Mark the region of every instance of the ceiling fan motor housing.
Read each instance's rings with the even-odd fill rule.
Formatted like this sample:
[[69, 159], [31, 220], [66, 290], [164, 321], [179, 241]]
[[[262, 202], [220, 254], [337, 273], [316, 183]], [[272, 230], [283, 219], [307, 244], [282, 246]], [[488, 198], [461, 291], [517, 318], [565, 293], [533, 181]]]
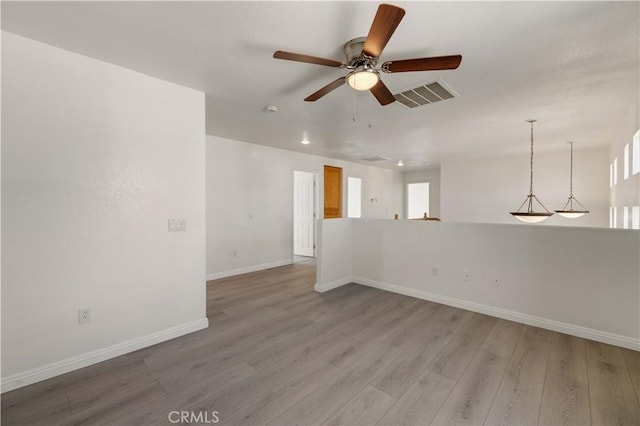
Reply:
[[347, 60], [346, 61], [348, 68], [356, 68], [362, 66], [366, 68], [372, 68], [376, 66], [379, 58], [373, 58], [361, 53], [367, 37], [359, 37], [348, 41], [344, 46], [344, 52]]

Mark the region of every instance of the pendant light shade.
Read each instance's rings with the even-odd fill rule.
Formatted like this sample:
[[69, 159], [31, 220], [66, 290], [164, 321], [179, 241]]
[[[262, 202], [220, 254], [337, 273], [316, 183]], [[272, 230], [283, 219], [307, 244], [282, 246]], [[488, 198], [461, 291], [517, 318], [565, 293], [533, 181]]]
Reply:
[[573, 165], [573, 142], [569, 142], [571, 149], [570, 174], [570, 188], [568, 200], [564, 206], [562, 210], [555, 210], [555, 212], [562, 216], [566, 218], [577, 218], [589, 213], [589, 211], [574, 197], [572, 189]]
[[[520, 206], [517, 211], [509, 213], [524, 223], [536, 223], [541, 222], [554, 214], [555, 213], [549, 211], [539, 200], [533, 191], [533, 123], [537, 121], [532, 119], [527, 121], [531, 126], [530, 170], [530, 189], [529, 193], [522, 204]], [[540, 206], [544, 210], [534, 210], [534, 201]], [[522, 209], [526, 206], [525, 210]]]

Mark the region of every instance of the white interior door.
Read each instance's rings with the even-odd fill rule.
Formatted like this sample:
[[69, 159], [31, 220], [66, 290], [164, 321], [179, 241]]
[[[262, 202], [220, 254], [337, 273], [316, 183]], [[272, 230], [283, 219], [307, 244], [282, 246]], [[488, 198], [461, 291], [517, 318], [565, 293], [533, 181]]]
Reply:
[[294, 255], [314, 257], [315, 253], [314, 210], [314, 198], [315, 194], [314, 187], [314, 174], [308, 172], [294, 171]]

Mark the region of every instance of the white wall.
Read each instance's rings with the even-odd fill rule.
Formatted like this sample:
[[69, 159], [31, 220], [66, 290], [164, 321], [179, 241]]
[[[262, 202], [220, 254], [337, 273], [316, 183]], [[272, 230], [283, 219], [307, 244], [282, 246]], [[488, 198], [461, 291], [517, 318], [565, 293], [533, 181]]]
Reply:
[[619, 228], [623, 228], [623, 207], [640, 206], [640, 173], [631, 176], [628, 180], [624, 181], [623, 174], [624, 167], [623, 164], [624, 158], [623, 153], [625, 144], [629, 143], [631, 156], [633, 155], [632, 146], [632, 137], [640, 128], [640, 95], [637, 94], [630, 104], [625, 115], [621, 117], [615, 128], [615, 135], [610, 145], [609, 156], [609, 162], [612, 162], [614, 158], [618, 158], [617, 185], [610, 189], [610, 206], [617, 206], [617, 224]]
[[213, 136], [207, 136], [207, 176], [206, 180], [207, 202], [207, 278], [211, 279], [288, 263], [292, 261], [293, 229], [293, 171], [297, 170], [316, 173], [319, 198], [318, 217], [322, 217], [323, 207], [323, 168], [325, 164], [343, 168], [343, 213], [346, 217], [347, 176], [362, 178], [362, 217], [377, 218], [391, 218], [396, 213], [402, 213], [402, 176], [399, 172], [380, 168], [237, 141]]
[[440, 169], [438, 168], [412, 171], [403, 173], [403, 182], [404, 186], [403, 190], [404, 198], [404, 213], [402, 217], [407, 218], [407, 184], [412, 183], [416, 183], [429, 182], [429, 198], [430, 210], [429, 215], [432, 217], [440, 217], [441, 212], [440, 207], [441, 200], [440, 189]]
[[[14, 35], [3, 32], [2, 59], [2, 230], [2, 377], [4, 391], [207, 326], [205, 311], [205, 197], [204, 94]], [[186, 218], [187, 232], [167, 232], [168, 218]], [[92, 323], [77, 325], [77, 309], [87, 307], [92, 309]]]
[[[640, 341], [640, 286], [640, 231], [566, 227], [541, 227], [533, 225], [517, 225], [350, 219], [352, 240], [352, 276], [341, 278], [343, 283], [351, 281], [458, 307], [638, 350]], [[319, 254], [322, 272], [336, 268], [348, 272], [342, 260], [324, 251], [324, 247], [334, 247], [326, 241]], [[470, 272], [470, 281], [464, 281], [464, 271]], [[322, 288], [325, 282], [320, 279], [317, 286]], [[332, 275], [334, 282], [341, 281]]]
[[[444, 222], [519, 223], [509, 212], [517, 210], [529, 191], [529, 155], [444, 163], [441, 166], [441, 217]], [[576, 226], [587, 227], [608, 227], [609, 172], [607, 148], [580, 150], [578, 142], [574, 146], [574, 168], [573, 191], [575, 196], [591, 213], [576, 219], [567, 219], [555, 214], [540, 225]], [[566, 143], [566, 150], [556, 153], [534, 154], [534, 192], [545, 206], [551, 211], [563, 208], [569, 194], [570, 156], [570, 147]]]
[[349, 283], [352, 275], [352, 244], [353, 240], [351, 219], [342, 219], [320, 220], [318, 233], [319, 237], [319, 252], [323, 255], [318, 257], [316, 274], [317, 278], [315, 288], [318, 292], [323, 292], [342, 285]]

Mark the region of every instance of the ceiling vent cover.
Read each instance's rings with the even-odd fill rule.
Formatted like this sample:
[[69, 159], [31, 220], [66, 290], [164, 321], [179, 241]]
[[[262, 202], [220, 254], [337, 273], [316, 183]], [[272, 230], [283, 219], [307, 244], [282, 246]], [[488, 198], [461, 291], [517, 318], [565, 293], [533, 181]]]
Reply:
[[452, 98], [459, 95], [454, 91], [442, 80], [436, 80], [436, 81], [424, 84], [420, 86], [402, 92], [394, 95], [396, 100], [403, 105], [409, 108], [414, 108]]
[[370, 156], [368, 157], [363, 157], [359, 159], [361, 160], [371, 162], [376, 162], [385, 161], [388, 159], [378, 156]]

